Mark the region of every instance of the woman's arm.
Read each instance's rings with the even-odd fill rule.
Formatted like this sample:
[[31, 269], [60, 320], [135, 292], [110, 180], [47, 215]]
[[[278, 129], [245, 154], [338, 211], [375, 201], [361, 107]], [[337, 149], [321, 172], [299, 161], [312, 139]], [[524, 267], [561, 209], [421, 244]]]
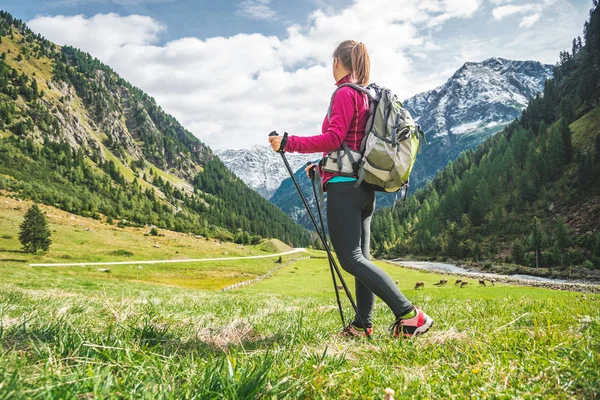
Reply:
[[325, 133], [318, 135], [305, 137], [299, 136], [289, 136], [285, 148], [285, 152], [311, 153], [318, 152], [328, 152], [336, 150], [340, 148], [347, 135], [349, 127], [356, 112], [356, 91], [349, 87], [342, 87], [335, 95], [332, 105], [331, 115], [328, 128]]

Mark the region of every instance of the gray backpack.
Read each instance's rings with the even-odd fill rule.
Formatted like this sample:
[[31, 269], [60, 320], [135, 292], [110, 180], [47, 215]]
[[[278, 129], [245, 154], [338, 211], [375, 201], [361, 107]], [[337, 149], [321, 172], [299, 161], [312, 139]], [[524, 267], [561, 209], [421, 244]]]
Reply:
[[[344, 83], [337, 88], [332, 97], [332, 102], [337, 90], [345, 86], [349, 86], [358, 91], [367, 94], [370, 100], [370, 114], [366, 125], [365, 136], [361, 144], [360, 152], [350, 150], [344, 141], [342, 148], [328, 154], [321, 162], [323, 171], [339, 173], [344, 176], [358, 176], [356, 188], [363, 182], [372, 185], [376, 190], [388, 192], [396, 192], [408, 186], [409, 178], [422, 140], [425, 144], [425, 134], [419, 125], [415, 123], [410, 114], [402, 105], [395, 95], [391, 93], [389, 89], [381, 88], [374, 84], [365, 87], [351, 83]], [[329, 104], [328, 119], [331, 114], [331, 103]]]

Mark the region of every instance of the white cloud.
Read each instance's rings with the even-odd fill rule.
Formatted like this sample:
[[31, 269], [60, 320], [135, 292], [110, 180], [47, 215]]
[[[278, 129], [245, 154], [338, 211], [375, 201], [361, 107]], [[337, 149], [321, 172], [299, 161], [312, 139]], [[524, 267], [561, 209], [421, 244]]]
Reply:
[[[275, 129], [301, 135], [318, 134], [334, 84], [331, 69], [331, 58], [334, 48], [342, 39], [362, 40], [369, 49], [372, 62], [372, 80], [390, 88], [403, 98], [439, 85], [465, 61], [478, 61], [493, 56], [512, 58], [530, 58], [540, 54], [540, 44], [548, 48], [548, 54], [542, 53], [549, 60], [556, 59], [556, 43], [548, 44], [536, 36], [522, 36], [489, 40], [474, 34], [435, 34], [446, 20], [472, 18], [481, 7], [480, 0], [403, 0], [400, 7], [398, 0], [355, 0], [352, 5], [341, 10], [315, 11], [308, 16], [306, 23], [289, 26], [284, 37], [241, 34], [229, 37], [213, 37], [205, 40], [189, 37], [160, 44], [158, 40], [165, 27], [152, 18], [140, 16], [98, 15], [88, 18], [81, 16], [38, 17], [29, 22], [30, 27], [55, 42], [79, 47], [102, 60], [129, 81], [154, 96], [159, 104], [208, 145], [219, 148], [240, 148], [266, 142], [266, 134]], [[545, 34], [555, 41], [569, 34], [572, 25], [570, 20], [555, 35]], [[579, 30], [583, 17], [577, 24]]]
[[155, 97], [159, 103], [201, 139], [215, 147], [243, 147], [266, 141], [265, 135], [274, 128], [300, 134], [317, 134], [334, 85], [331, 69], [331, 56], [336, 45], [344, 39], [353, 38], [365, 42], [370, 50], [373, 79], [395, 89], [403, 97], [429, 88], [434, 84], [418, 76], [406, 51], [417, 48], [434, 49], [436, 45], [421, 37], [414, 24], [424, 22], [431, 16], [468, 17], [478, 0], [473, 0], [468, 12], [457, 7], [458, 0], [447, 0], [439, 6], [430, 1], [411, 0], [399, 8], [395, 0], [359, 0], [350, 7], [333, 14], [316, 11], [309, 16], [306, 25], [291, 25], [285, 38], [240, 34], [230, 37], [215, 37], [204, 40], [186, 37], [157, 46], [157, 36], [165, 28], [154, 19], [135, 15], [124, 17], [115, 14], [99, 15], [89, 18], [82, 16], [38, 17], [28, 23], [32, 28], [55, 42], [79, 47], [97, 57], [112, 67], [126, 79]]
[[538, 12], [533, 14], [523, 17], [519, 25], [521, 27], [530, 27], [541, 18], [541, 13]]
[[503, 19], [508, 16], [516, 14], [521, 14], [530, 12], [535, 11], [539, 12], [541, 7], [536, 4], [526, 4], [522, 5], [511, 5], [501, 6], [494, 9], [492, 13], [494, 18], [499, 21]]
[[113, 13], [108, 14], [99, 14], [89, 18], [83, 15], [69, 16], [40, 16], [29, 22], [29, 27], [36, 32], [43, 32], [43, 35], [49, 38], [55, 38], [59, 44], [66, 44], [83, 49], [89, 52], [94, 56], [106, 62], [121, 52], [124, 46], [143, 45], [156, 42], [161, 32], [165, 31], [165, 27], [157, 21], [147, 16], [132, 15], [124, 17]]
[[251, 19], [264, 20], [272, 20], [276, 17], [276, 13], [269, 5], [271, 2], [271, 0], [242, 0], [238, 7], [237, 14]]
[[[519, 26], [523, 28], [529, 28], [537, 22], [541, 17], [543, 8], [542, 4], [538, 4], [528, 3], [529, 4], [515, 5], [511, 4], [498, 7], [494, 9], [492, 13], [494, 18], [498, 21], [500, 21], [509, 16], [517, 14], [526, 14], [521, 19]], [[543, 0], [542, 3], [546, 6], [550, 5], [556, 2], [558, 0]]]

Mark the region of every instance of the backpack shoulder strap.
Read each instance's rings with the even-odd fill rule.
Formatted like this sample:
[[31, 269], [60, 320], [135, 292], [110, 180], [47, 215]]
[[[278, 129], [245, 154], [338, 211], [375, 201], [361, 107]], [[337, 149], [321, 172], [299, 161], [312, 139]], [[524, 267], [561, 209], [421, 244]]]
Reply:
[[369, 89], [368, 89], [363, 86], [353, 83], [344, 83], [340, 85], [339, 85], [333, 93], [331, 97], [330, 103], [327, 114], [328, 121], [330, 120], [332, 109], [332, 104], [337, 91], [344, 87], [350, 87], [368, 96], [370, 101], [376, 100], [375, 99], [375, 98]]

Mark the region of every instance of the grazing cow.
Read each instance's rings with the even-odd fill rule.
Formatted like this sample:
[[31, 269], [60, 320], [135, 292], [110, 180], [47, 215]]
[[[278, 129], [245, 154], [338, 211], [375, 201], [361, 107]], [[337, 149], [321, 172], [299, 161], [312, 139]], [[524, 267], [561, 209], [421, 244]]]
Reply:
[[415, 286], [415, 290], [419, 289], [420, 288], [424, 288], [424, 282], [416, 282]]
[[462, 281], [460, 284], [460, 288], [462, 288], [468, 285], [468, 282], [466, 281]]
[[337, 285], [337, 289], [340, 290], [342, 290], [343, 289], [343, 285]]
[[479, 284], [485, 287], [486, 287], [486, 285], [485, 280], [479, 280]]
[[398, 285], [399, 281], [400, 280], [395, 280], [395, 284]]
[[463, 281], [461, 279], [457, 279], [455, 282], [455, 286], [461, 283]]
[[446, 285], [448, 282], [448, 280], [446, 279], [442, 279], [440, 282], [442, 286]]
[[495, 280], [493, 279], [488, 281], [493, 285], [491, 286], [495, 286]]

